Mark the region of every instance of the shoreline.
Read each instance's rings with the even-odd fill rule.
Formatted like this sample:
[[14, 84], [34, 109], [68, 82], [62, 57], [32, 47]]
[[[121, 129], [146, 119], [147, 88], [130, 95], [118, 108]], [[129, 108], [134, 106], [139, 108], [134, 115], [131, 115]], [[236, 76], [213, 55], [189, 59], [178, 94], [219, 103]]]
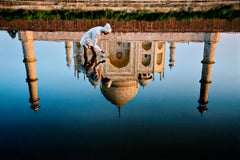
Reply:
[[96, 2], [89, 1], [91, 2], [81, 2], [81, 1], [76, 3], [70, 2], [59, 2], [55, 1], [50, 2], [34, 1], [26, 1], [22, 0], [24, 1], [6, 1], [0, 2], [0, 9], [10, 9], [17, 10], [21, 9], [26, 10], [38, 10], [42, 11], [61, 10], [69, 10], [92, 11], [97, 11], [101, 10], [118, 11], [132, 12], [141, 11], [159, 12], [182, 11], [205, 11], [209, 10], [218, 6], [232, 5], [234, 10], [240, 10], [240, 2], [235, 0], [231, 1], [227, 1], [219, 2], [215, 1], [209, 2], [204, 2], [192, 0], [186, 1], [182, 1], [172, 2], [164, 1], [161, 3], [157, 3], [153, 0], [152, 2], [150, 1], [143, 3], [114, 3], [112, 2], [106, 3], [106, 1], [96, 3]]
[[[63, 2], [59, 3], [53, 2], [47, 2], [33, 1], [26, 3], [26, 1], [5, 1], [0, 3], [0, 30], [4, 29], [15, 30], [27, 30], [44, 31], [48, 30], [55, 31], [61, 31], [65, 30], [70, 31], [85, 31], [87, 28], [99, 25], [103, 25], [107, 22], [111, 22], [115, 31], [126, 32], [135, 32], [139, 31], [146, 32], [194, 32], [192, 31], [201, 32], [219, 32], [223, 31], [228, 32], [240, 32], [239, 23], [240, 25], [240, 1], [209, 2], [204, 3], [200, 2], [191, 4], [189, 3], [181, 3], [155, 4], [144, 4], [148, 6], [155, 5], [149, 11], [147, 7], [130, 8], [137, 4], [131, 4], [127, 7], [114, 7], [109, 4], [103, 7], [101, 3], [96, 6], [93, 3], [87, 6], [88, 3], [69, 3]], [[155, 7], [158, 5], [162, 5], [164, 7]], [[216, 10], [217, 7], [223, 9]], [[231, 5], [231, 8], [226, 7]]]

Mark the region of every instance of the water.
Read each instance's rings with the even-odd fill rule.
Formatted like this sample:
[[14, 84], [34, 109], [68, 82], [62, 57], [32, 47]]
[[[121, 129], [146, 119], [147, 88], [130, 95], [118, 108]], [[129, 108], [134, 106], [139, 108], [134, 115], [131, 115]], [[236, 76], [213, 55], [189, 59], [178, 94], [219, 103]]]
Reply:
[[[240, 94], [240, 49], [239, 45], [240, 39], [239, 33], [219, 33], [219, 42], [217, 42], [212, 71], [209, 75], [212, 82], [207, 93], [207, 105], [200, 105], [208, 111], [201, 114], [197, 108], [199, 104], [200, 94], [203, 65], [204, 42], [176, 42], [176, 48], [174, 57], [175, 61], [173, 69], [169, 69], [170, 47], [170, 41], [160, 42], [165, 45], [162, 49], [162, 63], [155, 73], [144, 70], [141, 59], [145, 56], [136, 57], [144, 52], [136, 51], [136, 47], [141, 48], [142, 40], [130, 45], [134, 49], [129, 51], [127, 47], [129, 41], [123, 41], [118, 49], [116, 43], [106, 40], [101, 42], [101, 46], [108, 50], [108, 54], [114, 54], [114, 50], [122, 49], [122, 54], [116, 52], [119, 57], [128, 55], [129, 61], [125, 67], [119, 68], [113, 66], [108, 58], [99, 68], [102, 73], [113, 80], [110, 89], [100, 84], [94, 87], [82, 71], [78, 75], [75, 70], [78, 65], [74, 60], [74, 48], [75, 42], [70, 41], [71, 46], [67, 61], [65, 41], [44, 41], [38, 40], [34, 41], [34, 51], [37, 61], [35, 65], [37, 81], [36, 89], [33, 94], [41, 100], [35, 103], [37, 111], [33, 111], [30, 107], [31, 89], [26, 81], [27, 71], [23, 62], [24, 57], [22, 43], [19, 39], [19, 35], [14, 39], [10, 38], [7, 32], [2, 30], [0, 34], [1, 45], [0, 50], [0, 65], [1, 69], [0, 90], [1, 103], [0, 112], [0, 151], [3, 159], [109, 159], [136, 158], [143, 157], [155, 159], [188, 158], [205, 159], [226, 157], [230, 158], [237, 156], [240, 150], [240, 109], [239, 104]], [[136, 80], [140, 72], [149, 73], [152, 77], [147, 85], [143, 87]], [[129, 99], [118, 109], [116, 101], [124, 97]], [[112, 87], [117, 95], [108, 92]], [[118, 98], [111, 102], [106, 97], [110, 99], [115, 96]], [[125, 81], [127, 81], [124, 88], [120, 85]], [[153, 45], [158, 43], [155, 41], [148, 41]], [[119, 64], [115, 61], [112, 57], [112, 64]], [[104, 44], [110, 44], [110, 48], [107, 48]], [[119, 87], [115, 81], [120, 81]]]

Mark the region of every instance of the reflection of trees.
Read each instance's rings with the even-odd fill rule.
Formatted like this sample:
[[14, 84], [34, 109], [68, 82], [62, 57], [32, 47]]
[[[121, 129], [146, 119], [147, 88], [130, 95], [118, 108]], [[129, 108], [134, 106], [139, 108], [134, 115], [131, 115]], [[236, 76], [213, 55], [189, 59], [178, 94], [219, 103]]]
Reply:
[[10, 30], [8, 31], [7, 31], [10, 37], [14, 39], [15, 38], [18, 31]]

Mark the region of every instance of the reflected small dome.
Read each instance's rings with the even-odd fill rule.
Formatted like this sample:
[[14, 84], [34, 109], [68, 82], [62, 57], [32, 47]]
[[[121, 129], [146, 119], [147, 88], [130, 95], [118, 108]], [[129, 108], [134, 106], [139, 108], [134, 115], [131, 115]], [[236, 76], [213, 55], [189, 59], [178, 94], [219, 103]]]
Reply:
[[150, 74], [139, 74], [138, 77], [138, 81], [140, 85], [144, 87], [145, 86], [147, 86], [150, 82], [152, 78], [152, 75]]

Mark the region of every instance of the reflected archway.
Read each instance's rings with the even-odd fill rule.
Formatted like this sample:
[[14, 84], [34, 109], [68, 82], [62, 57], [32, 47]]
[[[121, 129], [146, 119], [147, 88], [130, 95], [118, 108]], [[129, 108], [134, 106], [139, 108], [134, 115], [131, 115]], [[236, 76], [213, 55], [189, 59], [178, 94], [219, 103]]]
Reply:
[[128, 42], [110, 42], [109, 47], [109, 60], [112, 65], [118, 68], [122, 68], [128, 65], [130, 61], [130, 43]]

